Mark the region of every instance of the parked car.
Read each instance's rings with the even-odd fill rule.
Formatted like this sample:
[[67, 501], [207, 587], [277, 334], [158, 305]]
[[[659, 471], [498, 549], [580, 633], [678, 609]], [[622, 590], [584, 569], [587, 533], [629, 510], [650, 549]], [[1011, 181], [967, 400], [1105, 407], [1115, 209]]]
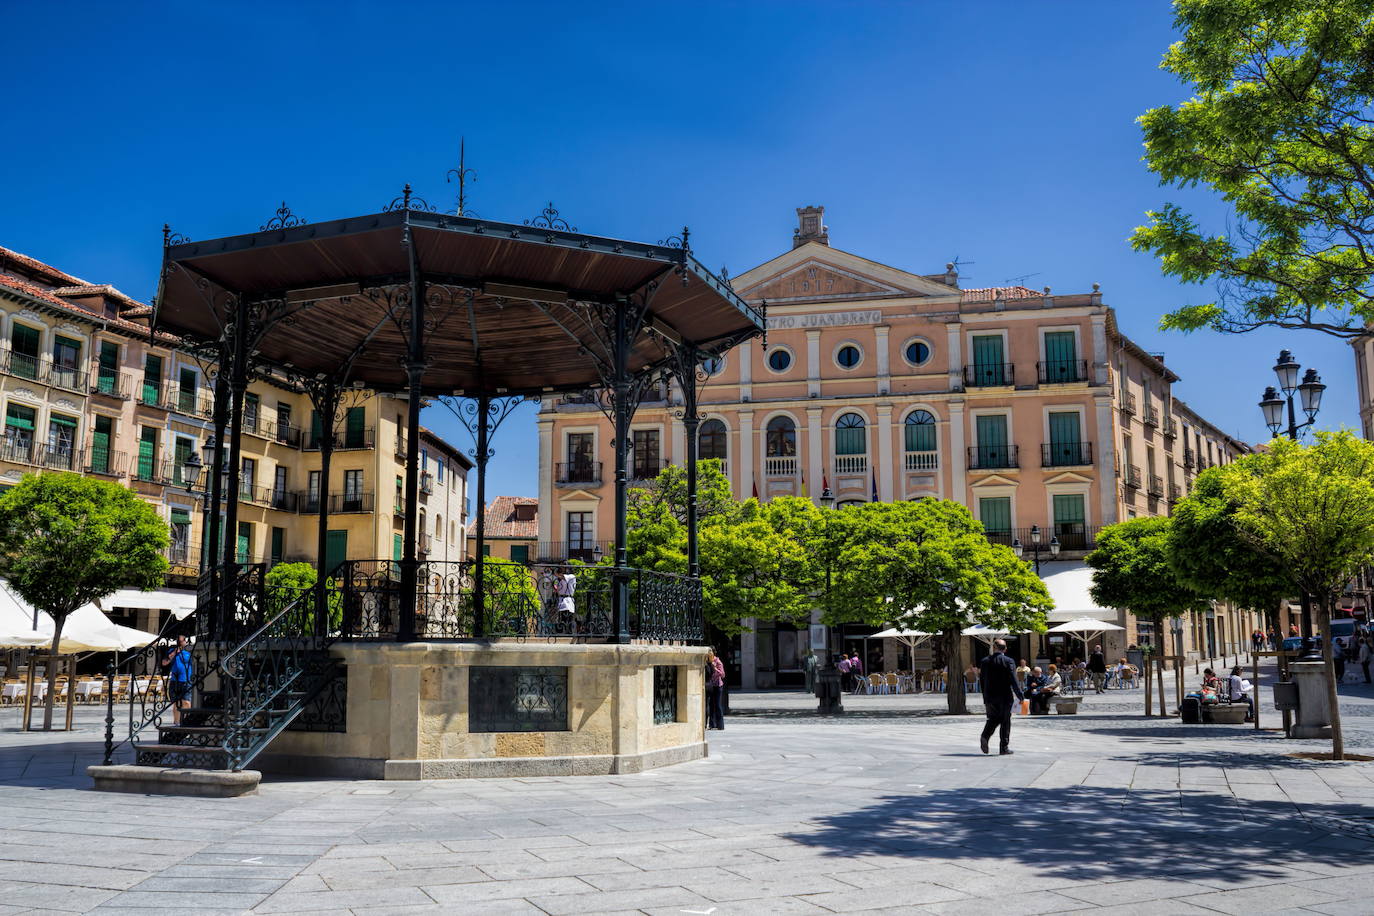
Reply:
[[1303, 645], [1303, 639], [1300, 635], [1296, 637], [1288, 637], [1283, 640], [1282, 647], [1283, 651], [1297, 651], [1302, 649]]

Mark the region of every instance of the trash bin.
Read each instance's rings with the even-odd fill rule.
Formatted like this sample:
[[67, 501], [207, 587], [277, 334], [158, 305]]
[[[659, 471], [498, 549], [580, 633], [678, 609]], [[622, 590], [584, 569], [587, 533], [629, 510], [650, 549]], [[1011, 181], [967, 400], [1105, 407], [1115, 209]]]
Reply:
[[1295, 711], [1299, 709], [1299, 701], [1297, 684], [1292, 681], [1279, 681], [1272, 686], [1275, 709], [1282, 711]]

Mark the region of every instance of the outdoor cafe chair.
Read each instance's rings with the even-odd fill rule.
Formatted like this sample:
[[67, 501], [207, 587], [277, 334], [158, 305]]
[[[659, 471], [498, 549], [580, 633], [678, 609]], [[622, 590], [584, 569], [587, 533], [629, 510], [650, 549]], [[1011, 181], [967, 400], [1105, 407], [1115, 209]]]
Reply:
[[887, 683], [881, 675], [875, 673], [868, 676], [869, 686], [869, 692], [875, 694], [884, 694], [889, 693]]
[[869, 692], [869, 682], [866, 677], [858, 676], [854, 676], [851, 691], [852, 695]]
[[893, 673], [886, 674], [886, 684], [889, 693], [896, 694], [901, 692], [901, 680], [897, 674]]

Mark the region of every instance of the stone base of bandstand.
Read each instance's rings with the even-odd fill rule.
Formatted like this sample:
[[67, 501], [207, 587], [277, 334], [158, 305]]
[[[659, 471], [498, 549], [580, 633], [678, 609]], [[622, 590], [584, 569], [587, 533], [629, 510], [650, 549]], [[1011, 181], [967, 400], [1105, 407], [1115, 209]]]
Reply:
[[[454, 778], [624, 774], [700, 758], [708, 754], [704, 733], [704, 647], [635, 643], [623, 645], [496, 640], [483, 642], [339, 643], [331, 651], [347, 669], [345, 730], [332, 732], [286, 731], [253, 764], [265, 772], [356, 778], [415, 780]], [[484, 667], [567, 669], [567, 730], [529, 731], [487, 731], [469, 716], [470, 671]], [[655, 666], [676, 668], [676, 713], [674, 722], [654, 722]]]

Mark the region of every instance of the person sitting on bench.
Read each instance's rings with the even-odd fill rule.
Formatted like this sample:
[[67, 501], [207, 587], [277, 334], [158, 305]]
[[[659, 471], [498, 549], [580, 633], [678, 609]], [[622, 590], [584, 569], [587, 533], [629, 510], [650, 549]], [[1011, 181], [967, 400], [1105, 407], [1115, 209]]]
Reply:
[[1028, 688], [1026, 693], [1030, 700], [1032, 714], [1048, 714], [1051, 698], [1058, 694], [1062, 687], [1062, 681], [1057, 672], [1057, 667], [1051, 663], [1048, 676], [1043, 676], [1038, 666], [1034, 668], [1031, 677], [1027, 680]]
[[1254, 715], [1254, 707], [1252, 697], [1244, 690], [1245, 680], [1241, 675], [1242, 667], [1238, 665], [1233, 667], [1230, 675], [1227, 679], [1224, 686], [1232, 703], [1245, 702], [1247, 709], [1246, 722], [1253, 721]]

